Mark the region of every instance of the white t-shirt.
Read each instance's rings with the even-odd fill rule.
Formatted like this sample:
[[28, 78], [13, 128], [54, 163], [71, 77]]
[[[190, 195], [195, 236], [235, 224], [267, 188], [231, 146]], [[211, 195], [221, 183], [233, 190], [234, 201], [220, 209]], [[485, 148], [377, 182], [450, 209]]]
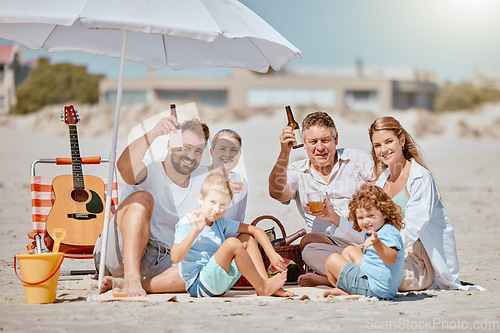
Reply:
[[137, 191], [146, 191], [153, 195], [154, 201], [154, 207], [150, 223], [151, 227], [151, 237], [159, 240], [170, 248], [172, 247], [173, 243], [176, 223], [187, 214], [199, 208], [198, 199], [202, 183], [207, 175], [207, 168], [200, 166], [191, 174], [188, 187], [183, 189], [171, 181], [165, 172], [162, 162], [153, 162], [147, 165], [147, 174], [146, 178], [141, 184], [135, 185], [126, 185], [121, 196], [124, 198]]

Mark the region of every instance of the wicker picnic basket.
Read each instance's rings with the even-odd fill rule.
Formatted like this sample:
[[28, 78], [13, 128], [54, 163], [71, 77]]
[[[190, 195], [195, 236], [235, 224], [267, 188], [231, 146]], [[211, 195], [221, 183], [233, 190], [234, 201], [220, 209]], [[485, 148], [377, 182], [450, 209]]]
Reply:
[[[305, 271], [305, 264], [302, 258], [301, 250], [299, 245], [286, 245], [284, 246], [278, 246], [274, 248], [277, 253], [283, 257], [291, 260], [295, 262], [299, 267], [303, 275]], [[278, 226], [281, 232], [282, 237], [287, 237], [286, 232], [284, 227], [280, 221], [276, 217], [269, 215], [263, 215], [256, 218], [251, 224], [255, 226], [261, 221], [266, 219], [274, 221]], [[260, 247], [264, 262], [270, 262], [266, 255], [262, 248]]]
[[[288, 245], [286, 246], [278, 246], [274, 248], [276, 252], [285, 258], [292, 260], [296, 263], [299, 268], [301, 274], [305, 273], [305, 264], [302, 257], [299, 245]], [[257, 217], [251, 224], [255, 226], [261, 221], [267, 219], [274, 221], [280, 229], [282, 237], [286, 237], [286, 232], [283, 226], [279, 220], [275, 217], [270, 215], [262, 215], [264, 216]], [[246, 279], [243, 275], [242, 275], [232, 288], [234, 289], [243, 288], [252, 288], [250, 283]], [[269, 265], [269, 260], [267, 256], [260, 245], [259, 246], [265, 266], [268, 267]], [[287, 283], [297, 283], [297, 276], [292, 277], [289, 272]]]

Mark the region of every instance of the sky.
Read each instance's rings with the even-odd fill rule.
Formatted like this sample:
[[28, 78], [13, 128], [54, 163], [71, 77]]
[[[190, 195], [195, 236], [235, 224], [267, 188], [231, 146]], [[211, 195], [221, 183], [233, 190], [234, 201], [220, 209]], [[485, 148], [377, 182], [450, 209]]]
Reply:
[[[240, 0], [248, 7], [264, 19], [302, 52], [302, 59], [293, 60], [286, 66], [291, 67], [321, 68], [330, 67], [354, 67], [358, 58], [367, 67], [412, 67], [436, 72], [440, 83], [448, 81], [458, 83], [472, 80], [474, 68], [500, 68], [500, 0]], [[48, 53], [43, 50], [35, 51], [24, 49], [24, 59], [31, 60], [42, 56], [51, 58], [51, 63], [67, 62], [87, 66], [88, 72], [117, 78], [119, 70], [119, 59], [71, 52]], [[229, 75], [228, 69], [203, 69], [176, 71], [165, 68], [156, 72], [157, 76]], [[127, 61], [125, 68], [125, 77], [143, 77], [147, 71], [147, 67]], [[0, 40], [3, 44], [9, 41]]]

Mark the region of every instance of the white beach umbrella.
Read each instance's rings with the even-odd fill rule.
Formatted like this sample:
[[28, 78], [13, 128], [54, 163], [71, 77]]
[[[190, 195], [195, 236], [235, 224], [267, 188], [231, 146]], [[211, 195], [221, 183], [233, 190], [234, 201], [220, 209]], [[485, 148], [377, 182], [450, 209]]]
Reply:
[[[231, 67], [244, 68], [265, 73], [270, 66], [277, 71], [287, 62], [300, 57], [300, 51], [257, 15], [236, 0], [31, 0], [0, 0], [0, 38], [13, 40], [31, 49], [43, 48], [49, 52], [75, 51], [121, 58], [112, 144], [110, 155], [109, 179], [112, 179], [116, 160], [116, 148], [123, 82], [125, 59], [143, 64], [153, 69], [158, 69], [166, 65], [173, 69], [182, 69], [202, 67]], [[99, 275], [99, 287], [102, 282], [106, 252], [108, 223], [111, 200], [107, 199]], [[108, 182], [107, 197], [111, 198], [112, 182]]]

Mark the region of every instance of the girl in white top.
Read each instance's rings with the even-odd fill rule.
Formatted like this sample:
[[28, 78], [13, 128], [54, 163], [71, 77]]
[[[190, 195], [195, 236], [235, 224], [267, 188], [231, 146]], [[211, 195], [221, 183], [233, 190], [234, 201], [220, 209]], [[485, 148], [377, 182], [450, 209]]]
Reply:
[[229, 207], [224, 216], [242, 223], [244, 222], [248, 195], [248, 184], [244, 175], [233, 171], [240, 161], [242, 140], [240, 136], [236, 131], [229, 129], [222, 129], [213, 137], [210, 151], [213, 161], [209, 169], [211, 171], [218, 168], [222, 172], [231, 180], [231, 189], [233, 192], [233, 198]]
[[415, 143], [411, 136], [400, 124], [397, 120], [391, 117], [380, 117], [369, 127], [369, 134], [372, 145], [372, 157], [374, 161], [374, 181], [397, 203], [401, 205], [404, 215], [404, 222], [406, 226], [401, 232], [405, 248], [405, 270], [399, 290], [403, 291], [428, 289], [483, 289], [477, 286], [463, 286], [458, 279], [459, 275], [459, 266], [453, 228], [448, 216], [440, 200], [440, 196], [432, 175], [423, 162]]

